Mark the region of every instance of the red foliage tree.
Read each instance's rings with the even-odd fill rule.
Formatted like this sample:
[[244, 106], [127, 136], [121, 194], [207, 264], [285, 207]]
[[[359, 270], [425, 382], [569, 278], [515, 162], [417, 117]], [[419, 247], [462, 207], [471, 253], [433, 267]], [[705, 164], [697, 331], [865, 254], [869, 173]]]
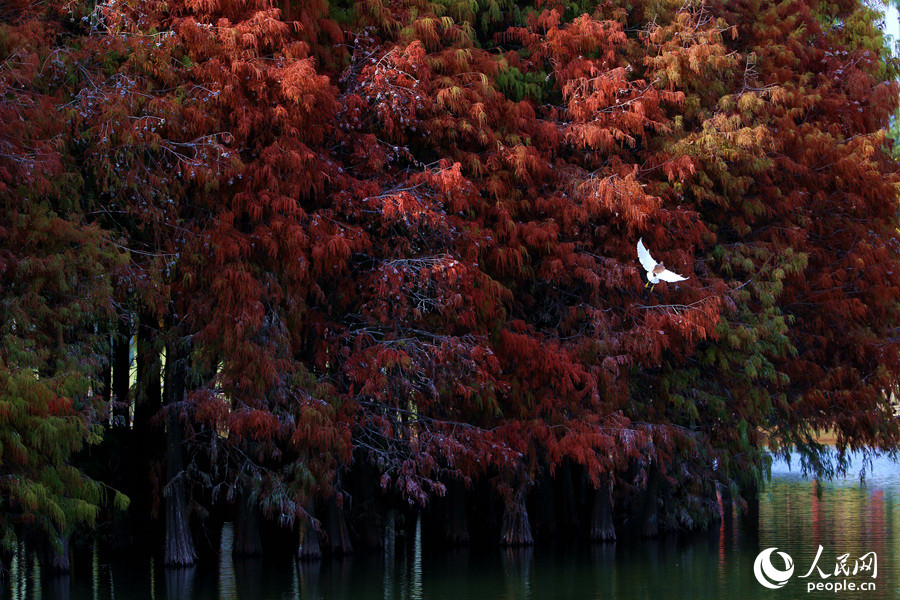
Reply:
[[[528, 489], [565, 498], [568, 513], [592, 500], [594, 537], [609, 537], [614, 503], [651, 535], [661, 528], [691, 528], [716, 518], [715, 489], [724, 485], [751, 498], [765, 471], [768, 452], [799, 448], [811, 467], [827, 471], [814, 433], [835, 430], [840, 460], [848, 449], [893, 450], [899, 434], [884, 397], [898, 369], [894, 332], [898, 293], [895, 169], [881, 128], [896, 108], [895, 66], [867, 9], [850, 0], [824, 7], [799, 0], [778, 6], [746, 2], [473, 4], [458, 2], [272, 3], [255, 0], [157, 3], [127, 0], [91, 12], [72, 53], [75, 160], [87, 177], [83, 201], [104, 215], [97, 221], [124, 241], [131, 262], [118, 271], [120, 311], [161, 334], [140, 364], [161, 365], [158, 347], [165, 344], [169, 563], [191, 563], [187, 500], [230, 503], [238, 515], [236, 551], [257, 553], [260, 516], [291, 525], [299, 518], [307, 545], [323, 518], [334, 552], [347, 552], [344, 498], [379, 481], [384, 494], [363, 512], [387, 498], [423, 505], [450, 490], [455, 499], [487, 480], [505, 504], [501, 538], [510, 545], [531, 542]], [[634, 247], [639, 238], [688, 281], [645, 291]]]

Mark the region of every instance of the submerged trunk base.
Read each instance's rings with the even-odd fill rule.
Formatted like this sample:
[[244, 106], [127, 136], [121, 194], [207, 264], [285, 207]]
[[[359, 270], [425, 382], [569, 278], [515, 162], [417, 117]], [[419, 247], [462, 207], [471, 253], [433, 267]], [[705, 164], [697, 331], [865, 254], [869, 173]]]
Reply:
[[527, 509], [525, 503], [525, 489], [522, 488], [516, 492], [512, 501], [508, 502], [505, 508], [501, 528], [501, 544], [505, 546], [533, 546], [534, 541], [528, 517]]
[[606, 483], [601, 485], [596, 491], [595, 500], [593, 509], [591, 531], [591, 540], [597, 542], [616, 541], [612, 492], [611, 484]]
[[297, 553], [298, 560], [319, 560], [322, 556], [319, 532], [311, 517], [299, 524], [299, 543]]

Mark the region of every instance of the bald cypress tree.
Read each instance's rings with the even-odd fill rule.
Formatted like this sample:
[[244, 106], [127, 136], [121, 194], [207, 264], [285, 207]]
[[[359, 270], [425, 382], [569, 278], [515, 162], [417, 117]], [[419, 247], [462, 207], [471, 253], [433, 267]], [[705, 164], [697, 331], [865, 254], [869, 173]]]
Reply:
[[[128, 292], [116, 297], [138, 326], [140, 387], [166, 345], [167, 485], [173, 564], [190, 563], [188, 500], [227, 507], [237, 516], [240, 552], [259, 551], [258, 520], [274, 520], [337, 552], [349, 551], [353, 514], [427, 503], [451, 487], [458, 524], [486, 485], [506, 512], [489, 517], [509, 544], [531, 543], [532, 521], [554, 511], [527, 512], [530, 489], [565, 512], [594, 511], [594, 538], [614, 537], [613, 518], [627, 512], [642, 534], [702, 526], [717, 517], [713, 498], [721, 485], [752, 498], [765, 473], [769, 452], [799, 449], [811, 467], [827, 472], [815, 434], [835, 431], [838, 449], [895, 450], [899, 431], [883, 396], [900, 369], [894, 335], [900, 291], [895, 164], [883, 129], [897, 107], [896, 69], [868, 7], [851, 0], [828, 4], [703, 1], [480, 3], [388, 0], [362, 3], [225, 1], [160, 3], [131, 0], [104, 6], [78, 31], [67, 126], [84, 183], [84, 200], [104, 216], [97, 221], [130, 252], [116, 276]], [[635, 248], [640, 238], [665, 265], [689, 278], [647, 289]], [[380, 485], [380, 496], [357, 511], [352, 487]], [[107, 305], [100, 286], [87, 310], [97, 321]], [[145, 437], [153, 412], [135, 409], [135, 430]], [[151, 390], [130, 391], [119, 376], [118, 393], [143, 402]], [[72, 231], [88, 231], [77, 210], [65, 218]], [[39, 212], [22, 202], [9, 209], [18, 218]], [[42, 187], [48, 216], [55, 200], [47, 184]], [[48, 95], [43, 112], [64, 99]], [[106, 256], [96, 243], [83, 252]]]

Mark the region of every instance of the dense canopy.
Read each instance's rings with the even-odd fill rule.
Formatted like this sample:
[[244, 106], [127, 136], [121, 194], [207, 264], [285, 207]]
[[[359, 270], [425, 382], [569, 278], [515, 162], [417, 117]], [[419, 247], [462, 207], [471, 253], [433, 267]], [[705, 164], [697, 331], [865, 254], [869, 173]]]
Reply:
[[[798, 450], [810, 468], [829, 471], [816, 435], [832, 431], [838, 450], [894, 451], [900, 435], [886, 393], [899, 379], [900, 261], [897, 163], [885, 129], [898, 106], [897, 70], [872, 10], [860, 1], [687, 0], [513, 3], [507, 0], [315, 0], [111, 0], [105, 3], [17, 0], [0, 9], [0, 532], [7, 536], [38, 521], [60, 549], [75, 525], [102, 517], [165, 531], [166, 563], [187, 565], [196, 557], [190, 522], [236, 520], [236, 552], [257, 553], [274, 530], [290, 531], [302, 557], [376, 544], [396, 515], [421, 507], [450, 542], [468, 540], [467, 515], [506, 544], [522, 544], [588, 520], [593, 539], [706, 526], [721, 515], [717, 495], [752, 500], [765, 479], [769, 453]], [[641, 238], [657, 260], [689, 279], [648, 288], [635, 248]], [[103, 490], [119, 490], [134, 499], [124, 517]]]

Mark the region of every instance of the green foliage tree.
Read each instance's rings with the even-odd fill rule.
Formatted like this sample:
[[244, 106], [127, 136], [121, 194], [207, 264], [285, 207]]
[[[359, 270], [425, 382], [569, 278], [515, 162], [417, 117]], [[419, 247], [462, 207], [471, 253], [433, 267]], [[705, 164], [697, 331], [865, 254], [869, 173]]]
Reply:
[[[0, 164], [0, 536], [6, 549], [15, 542], [17, 529], [30, 524], [44, 530], [58, 547], [78, 523], [93, 523], [106, 495], [103, 485], [88, 478], [72, 464], [73, 454], [98, 441], [102, 406], [97, 404], [95, 376], [106, 345], [97, 327], [110, 318], [111, 288], [108, 273], [121, 262], [120, 254], [100, 228], [87, 222], [79, 194], [81, 183], [66, 152], [65, 129], [54, 113], [65, 98], [62, 82], [67, 68], [58, 59], [57, 28], [29, 3], [8, 3], [0, 31]], [[60, 567], [66, 568], [68, 557], [59, 555]], [[116, 495], [116, 504], [123, 506], [125, 499]]]

